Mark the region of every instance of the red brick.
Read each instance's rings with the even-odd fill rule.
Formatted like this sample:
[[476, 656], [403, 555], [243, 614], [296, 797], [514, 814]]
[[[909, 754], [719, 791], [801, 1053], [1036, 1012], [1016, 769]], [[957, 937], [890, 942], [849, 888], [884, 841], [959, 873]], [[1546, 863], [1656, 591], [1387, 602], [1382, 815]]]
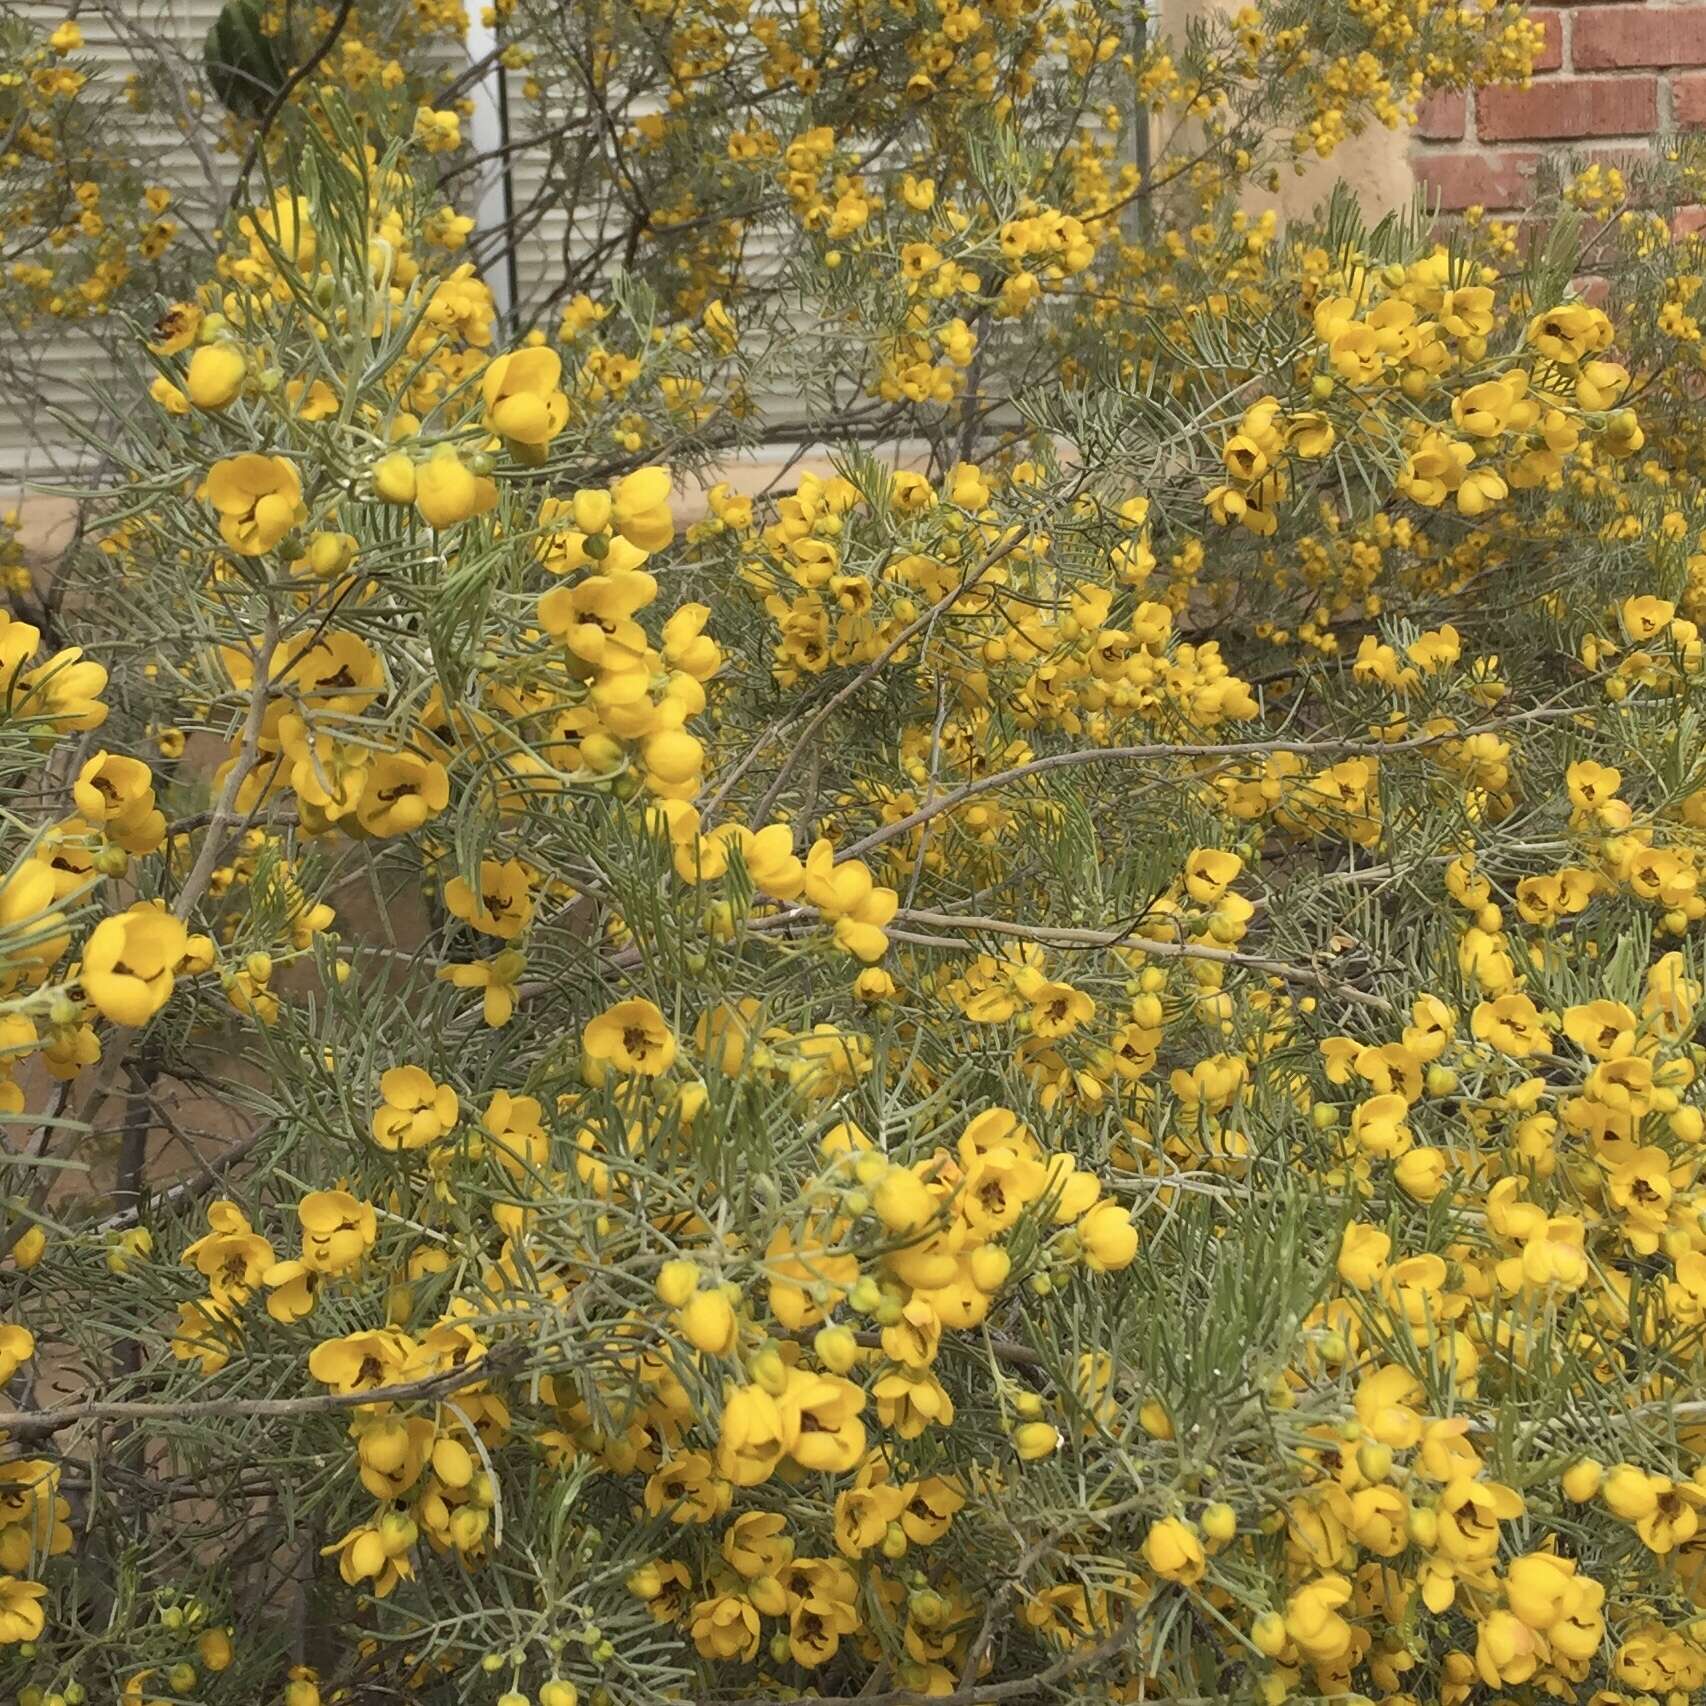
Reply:
[[1683, 128], [1699, 128], [1706, 125], [1706, 73], [1676, 77], [1673, 81], [1673, 111], [1675, 124]]
[[1695, 7], [1643, 7], [1636, 9], [1620, 5], [1583, 10], [1576, 14], [1572, 39], [1572, 59], [1575, 70], [1662, 67], [1706, 64], [1706, 9]]
[[1677, 209], [1671, 219], [1671, 228], [1674, 235], [1681, 237], [1692, 235], [1706, 228], [1706, 207], [1691, 205]]
[[[1544, 41], [1534, 61], [1534, 69], [1538, 72], [1549, 72], [1558, 70], [1563, 62], [1562, 39], [1562, 18], [1558, 12], [1535, 10], [1528, 13], [1529, 20], [1542, 26], [1544, 31]], [[1580, 69], [1581, 63], [1578, 57], [1575, 62]]]
[[1419, 106], [1415, 136], [1426, 141], [1459, 140], [1465, 135], [1467, 102], [1461, 91], [1441, 90], [1429, 94]]
[[1532, 195], [1531, 175], [1539, 156], [1521, 151], [1494, 151], [1486, 153], [1429, 152], [1416, 159], [1417, 180], [1439, 201], [1441, 212], [1458, 212], [1473, 204], [1494, 210], [1507, 210], [1526, 206]]
[[1500, 87], [1482, 89], [1477, 98], [1478, 134], [1483, 141], [1524, 140], [1578, 141], [1603, 136], [1645, 135], [1658, 128], [1658, 86], [1656, 78], [1564, 78], [1550, 78], [1527, 89]]

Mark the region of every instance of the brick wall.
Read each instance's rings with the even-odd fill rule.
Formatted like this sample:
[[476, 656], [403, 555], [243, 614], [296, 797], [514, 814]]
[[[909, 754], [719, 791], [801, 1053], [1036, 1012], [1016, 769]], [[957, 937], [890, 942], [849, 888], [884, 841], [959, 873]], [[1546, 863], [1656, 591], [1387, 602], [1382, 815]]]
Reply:
[[1414, 133], [1413, 158], [1417, 177], [1449, 212], [1477, 205], [1490, 211], [1511, 212], [1527, 205], [1534, 168], [1543, 151], [1573, 144], [1612, 161], [1647, 152], [1655, 131], [1706, 126], [1706, 0], [1605, 0], [1580, 4], [1562, 3], [1532, 8], [1530, 16], [1545, 29], [1545, 43], [1530, 88], [1490, 88], [1473, 94], [1440, 94], [1426, 102]]

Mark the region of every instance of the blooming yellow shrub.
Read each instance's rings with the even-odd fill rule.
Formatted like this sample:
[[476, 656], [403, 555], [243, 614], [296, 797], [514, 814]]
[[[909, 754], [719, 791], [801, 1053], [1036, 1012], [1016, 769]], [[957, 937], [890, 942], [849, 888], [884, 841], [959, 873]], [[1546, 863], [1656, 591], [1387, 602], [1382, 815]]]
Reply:
[[[1698, 189], [1688, 150], [1636, 187], [1579, 177], [1544, 236], [1363, 219], [1344, 196], [1287, 228], [1241, 203], [1243, 189], [1444, 84], [1523, 76], [1536, 32], [1510, 10], [1255, 8], [1169, 44], [1109, 7], [609, 8], [577, 46], [518, 4], [506, 39], [539, 104], [606, 101], [586, 201], [622, 238], [531, 318], [501, 316], [439, 175], [464, 152], [454, 104], [392, 105], [331, 51], [254, 143], [255, 175], [199, 282], [136, 320], [112, 469], [51, 589], [9, 544], [0, 656], [0, 1105], [10, 1125], [0, 1243], [0, 1674], [23, 1706], [169, 1701], [919, 1701], [1684, 1701], [1706, 1689], [1702, 960], [1706, 551], [1696, 416], [1702, 248], [1650, 208]], [[793, 408], [832, 452], [748, 494], [716, 462]], [[681, 98], [638, 110], [661, 59]]]

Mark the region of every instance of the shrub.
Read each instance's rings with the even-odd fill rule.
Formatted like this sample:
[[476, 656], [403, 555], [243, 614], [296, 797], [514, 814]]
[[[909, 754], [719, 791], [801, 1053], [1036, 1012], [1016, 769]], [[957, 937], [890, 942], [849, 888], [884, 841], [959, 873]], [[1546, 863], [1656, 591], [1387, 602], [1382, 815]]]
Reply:
[[[331, 56], [248, 141], [255, 174], [203, 285], [135, 320], [108, 476], [51, 593], [13, 561], [16, 606], [0, 629], [4, 1107], [11, 1122], [1, 1346], [0, 1651], [23, 1706], [167, 1700], [827, 1701], [1248, 1700], [1686, 1699], [1706, 1685], [1700, 957], [1706, 527], [1696, 493], [1700, 248], [1662, 210], [1697, 193], [1699, 158], [1679, 143], [1641, 181], [1571, 176], [1538, 233], [1363, 216], [1343, 194], [1288, 227], [1245, 203], [1269, 172], [1404, 112], [1427, 87], [1523, 75], [1535, 34], [1514, 12], [1254, 9], [1168, 44], [1120, 9], [896, 8], [509, 11], [507, 53], [533, 84], [552, 205], [574, 194], [571, 261], [508, 325], [475, 265], [496, 252], [444, 198], [462, 136], [454, 104], [388, 104]], [[720, 463], [782, 422], [831, 456], [746, 495]]]

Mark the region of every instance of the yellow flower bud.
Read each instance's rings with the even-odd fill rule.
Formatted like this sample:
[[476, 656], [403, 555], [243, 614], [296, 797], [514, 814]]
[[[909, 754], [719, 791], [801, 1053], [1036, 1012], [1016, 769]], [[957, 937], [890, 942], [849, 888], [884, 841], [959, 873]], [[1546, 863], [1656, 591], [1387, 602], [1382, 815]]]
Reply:
[[721, 1291], [698, 1291], [678, 1313], [678, 1322], [684, 1336], [699, 1350], [708, 1354], [723, 1356], [733, 1349], [737, 1335], [737, 1321], [731, 1304]]
[[1144, 1556], [1151, 1569], [1164, 1579], [1189, 1584], [1200, 1580], [1205, 1572], [1206, 1560], [1200, 1538], [1190, 1525], [1178, 1518], [1166, 1518], [1152, 1525], [1144, 1542]]
[[1203, 1533], [1218, 1544], [1224, 1544], [1233, 1539], [1237, 1531], [1237, 1514], [1231, 1506], [1223, 1502], [1209, 1504], [1202, 1512], [1200, 1523]]
[[903, 1236], [919, 1231], [933, 1219], [937, 1212], [936, 1200], [916, 1173], [905, 1167], [895, 1166], [880, 1181], [873, 1192], [872, 1203], [879, 1218], [890, 1231]]
[[1170, 1441], [1174, 1436], [1173, 1423], [1165, 1407], [1157, 1400], [1152, 1399], [1144, 1402], [1139, 1411], [1139, 1423], [1151, 1437]]
[[1060, 1434], [1052, 1424], [1040, 1421], [1024, 1422], [1014, 1430], [1013, 1439], [1018, 1456], [1024, 1461], [1034, 1461], [1052, 1454], [1060, 1445]]
[[347, 570], [356, 558], [357, 542], [352, 535], [339, 532], [320, 532], [311, 536], [306, 560], [311, 573], [321, 579], [331, 579]]
[[375, 494], [385, 502], [402, 505], [414, 503], [417, 489], [417, 475], [414, 463], [402, 452], [392, 452], [375, 465], [372, 471]]
[[217, 411], [226, 407], [239, 395], [247, 370], [246, 358], [240, 349], [229, 343], [217, 343], [200, 347], [192, 357], [186, 381], [186, 389], [191, 402], [203, 409]]
[[667, 1261], [660, 1270], [655, 1287], [659, 1299], [672, 1308], [682, 1308], [697, 1289], [700, 1281], [700, 1270], [694, 1262], [682, 1259]]
[[814, 1338], [813, 1345], [817, 1355], [827, 1368], [837, 1374], [846, 1374], [856, 1361], [858, 1353], [858, 1342], [852, 1331], [845, 1327], [836, 1326], [821, 1328]]

